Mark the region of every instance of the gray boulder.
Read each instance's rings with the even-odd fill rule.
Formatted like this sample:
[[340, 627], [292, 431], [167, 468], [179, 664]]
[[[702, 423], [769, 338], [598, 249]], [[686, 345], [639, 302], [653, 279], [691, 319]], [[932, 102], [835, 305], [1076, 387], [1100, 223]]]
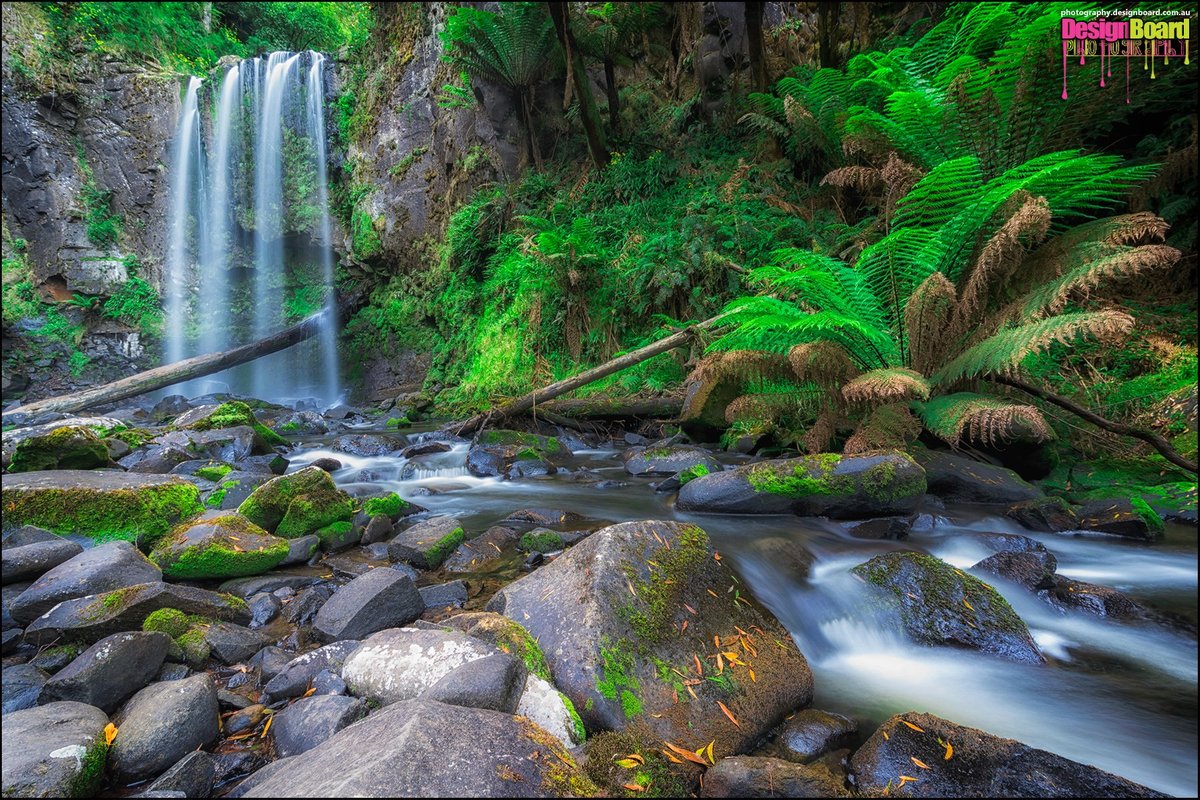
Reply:
[[384, 568], [376, 568], [351, 581], [342, 587], [322, 605], [315, 618], [314, 629], [328, 641], [343, 639], [363, 639], [377, 631], [406, 624], [419, 617], [425, 608], [425, 603], [411, 579], [395, 570]]
[[205, 798], [211, 795], [214, 782], [215, 770], [212, 755], [202, 751], [194, 751], [185, 756], [166, 771], [147, 788], [147, 792], [179, 792], [183, 797], [194, 798]]
[[944, 645], [973, 649], [1021, 662], [1040, 663], [1044, 660], [1025, 624], [1000, 594], [987, 584], [934, 557], [911, 551], [895, 551], [878, 556], [853, 568], [852, 573], [880, 589], [879, 596], [898, 611], [903, 628], [913, 640], [925, 645]]
[[1057, 567], [1057, 560], [1053, 554], [1043, 549], [1020, 552], [1005, 551], [994, 554], [974, 565], [972, 569], [997, 575], [1033, 591], [1053, 588], [1055, 581], [1055, 571]]
[[40, 694], [49, 676], [47, 672], [30, 663], [4, 667], [2, 674], [2, 713], [6, 714], [37, 705]]
[[421, 698], [456, 705], [488, 709], [508, 713], [516, 712], [524, 689], [526, 674], [524, 666], [513, 656], [503, 653], [498, 653], [465, 663], [445, 675], [432, 686], [421, 694]]
[[317, 694], [297, 701], [274, 716], [271, 729], [278, 757], [283, 758], [300, 754], [320, 745], [344, 728], [367, 715], [368, 707], [364, 700], [345, 696]]
[[321, 672], [328, 669], [340, 674], [347, 657], [360, 647], [361, 642], [348, 640], [336, 642], [295, 657], [270, 678], [264, 687], [264, 703], [271, 704], [281, 699], [301, 696], [309, 687], [310, 682]]
[[822, 765], [806, 765], [769, 757], [735, 756], [721, 759], [704, 774], [704, 781], [699, 796], [709, 798], [746, 797], [815, 798], [848, 797], [852, 794], [844, 787], [844, 780]]
[[5, 546], [2, 555], [2, 581], [5, 585], [24, 580], [34, 579], [82, 552], [83, 548], [77, 543], [56, 536], [54, 540], [38, 542], [17, 547]]
[[144, 556], [132, 543], [125, 541], [113, 541], [88, 549], [46, 573], [14, 600], [10, 612], [19, 623], [28, 624], [63, 601], [162, 580], [161, 570]]
[[2, 791], [4, 797], [93, 797], [98, 792], [105, 765], [105, 728], [110, 720], [102, 711], [92, 706], [75, 702], [57, 702], [13, 712], [2, 717], [2, 760]]
[[210, 649], [211, 655], [224, 664], [230, 665], [244, 662], [271, 642], [271, 637], [263, 633], [239, 625], [222, 622], [216, 622], [208, 626], [203, 638]]
[[926, 490], [925, 472], [905, 453], [877, 455], [849, 457], [829, 454], [760, 462], [702, 476], [688, 482], [680, 489], [676, 503], [678, 510], [714, 513], [780, 514], [791, 512], [800, 515], [852, 519], [911, 513]]
[[110, 714], [126, 699], [152, 681], [158, 673], [165, 659], [171, 640], [167, 634], [158, 632], [128, 632], [111, 635], [94, 644], [51, 678], [43, 689], [40, 702], [75, 701], [95, 706]]
[[981, 504], [1010, 504], [1041, 500], [1045, 497], [1042, 490], [1026, 482], [1011, 470], [940, 451], [919, 450], [914, 453], [915, 460], [925, 469], [929, 492], [949, 502]]
[[1079, 529], [1098, 532], [1143, 541], [1155, 541], [1162, 538], [1165, 527], [1160, 517], [1149, 505], [1139, 498], [1115, 498], [1088, 500], [1077, 512]]
[[[719, 740], [734, 752], [751, 747], [790, 712], [809, 703], [813, 691], [809, 666], [779, 622], [746, 599], [734, 601], [736, 584], [728, 567], [715, 559], [707, 535], [697, 526], [674, 522], [648, 521], [617, 524], [597, 531], [547, 565], [501, 589], [487, 606], [525, 626], [544, 652], [556, 685], [568, 696], [590, 730], [621, 730], [635, 721], [644, 723], [655, 735], [668, 741]], [[737, 648], [739, 664], [723, 659], [723, 669], [717, 670], [714, 638]], [[723, 713], [709, 713], [721, 701], [738, 721], [737, 726]], [[701, 654], [710, 656], [697, 674], [695, 660]]]
[[827, 753], [850, 744], [858, 730], [857, 722], [844, 716], [816, 709], [806, 709], [798, 712], [787, 721], [777, 737], [782, 756], [787, 760], [802, 763], [807, 763]]
[[127, 781], [159, 775], [189, 753], [214, 741], [219, 733], [219, 711], [216, 688], [209, 674], [201, 674], [175, 681], [151, 684], [137, 693], [126, 705], [115, 720], [120, 733], [109, 752], [109, 763], [120, 778]]
[[[1106, 772], [1009, 739], [1002, 738], [928, 714], [911, 712], [894, 716], [882, 724], [850, 760], [850, 769], [859, 791], [866, 795], [882, 791], [890, 784], [895, 788], [898, 774], [914, 776], [914, 758], [936, 768], [918, 771], [919, 780], [905, 783], [905, 797], [1163, 797], [1167, 796]], [[954, 747], [952, 757], [947, 758], [946, 741]]]
[[426, 630], [411, 628], [395, 628], [375, 633], [346, 659], [340, 674], [353, 694], [385, 705], [418, 697], [444, 677], [467, 663], [499, 653], [496, 649], [486, 643], [454, 631]]
[[291, 759], [246, 790], [243, 797], [367, 796], [498, 797], [554, 797], [594, 795], [598, 790], [583, 775], [569, 754], [539, 727], [512, 715], [421, 700], [410, 700], [391, 705], [346, 728], [317, 747]]
[[461, 608], [466, 602], [468, 598], [468, 586], [463, 580], [455, 580], [445, 583], [423, 587], [418, 590], [426, 608], [437, 608], [448, 607]]
[[26, 629], [26, 638], [40, 645], [60, 639], [95, 642], [114, 633], [140, 629], [146, 617], [155, 611], [165, 608], [174, 608], [186, 613], [244, 624], [250, 621], [248, 606], [238, 598], [192, 587], [157, 582], [141, 584], [97, 595], [92, 595], [63, 602], [35, 620]]
[[628, 474], [636, 476], [667, 476], [698, 467], [702, 467], [708, 473], [720, 472], [722, 468], [719, 462], [707, 451], [701, 448], [682, 445], [669, 445], [632, 448], [624, 454], [624, 469]]
[[502, 526], [493, 526], [481, 535], [463, 542], [442, 564], [442, 568], [449, 572], [477, 572], [484, 571], [517, 542], [519, 535], [517, 531], [511, 528]]
[[465, 532], [461, 523], [457, 518], [448, 516], [438, 516], [417, 523], [399, 533], [390, 540], [388, 550], [390, 560], [406, 562], [420, 569], [435, 569], [465, 540]]

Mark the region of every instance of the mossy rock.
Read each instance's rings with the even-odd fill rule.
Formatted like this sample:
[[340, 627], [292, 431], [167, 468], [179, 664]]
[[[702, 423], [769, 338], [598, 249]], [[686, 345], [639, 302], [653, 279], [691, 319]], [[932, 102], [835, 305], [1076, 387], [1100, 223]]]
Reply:
[[1003, 597], [991, 586], [933, 556], [912, 551], [896, 551], [877, 556], [853, 568], [852, 573], [880, 589], [882, 597], [897, 609], [905, 631], [913, 640], [925, 645], [941, 645], [973, 649], [1021, 662], [1040, 663], [1044, 661], [1025, 624]]
[[907, 455], [900, 452], [867, 456], [845, 456], [829, 454], [760, 462], [691, 479], [680, 490], [676, 506], [681, 510], [715, 513], [744, 513], [777, 514], [792, 512], [804, 516], [823, 516], [853, 519], [901, 514], [912, 512], [926, 489], [925, 472]]
[[150, 559], [162, 569], [165, 578], [180, 580], [223, 579], [261, 574], [275, 567], [287, 557], [289, 545], [286, 539], [274, 536], [240, 516], [232, 513], [220, 516], [201, 518], [184, 524], [162, 539], [150, 554]]
[[522, 448], [531, 448], [553, 454], [565, 452], [565, 448], [556, 437], [550, 437], [507, 429], [492, 429], [481, 432], [476, 438], [475, 443], [479, 445], [490, 447], [495, 446], [516, 446]]
[[627, 473], [636, 476], [663, 476], [672, 475], [688, 470], [695, 470], [691, 477], [720, 471], [721, 467], [712, 454], [704, 449], [683, 445], [634, 448], [626, 452], [624, 468]]
[[1092, 499], [1085, 502], [1077, 512], [1079, 528], [1142, 541], [1156, 541], [1164, 535], [1165, 526], [1162, 520], [1149, 504], [1140, 497], [1114, 498], [1110, 497], [1106, 499]]
[[1160, 517], [1194, 525], [1197, 521], [1197, 483], [1194, 476], [1184, 472], [1158, 455], [1135, 460], [1125, 461], [1067, 459], [1039, 484], [1048, 492], [1076, 503], [1111, 500], [1116, 497], [1139, 498], [1150, 506]]
[[361, 529], [356, 528], [350, 521], [336, 521], [316, 531], [320, 548], [327, 552], [334, 552], [345, 549], [354, 545], [361, 539]]
[[523, 552], [530, 552], [549, 553], [564, 549], [563, 535], [545, 528], [537, 528], [523, 534], [520, 539], [518, 545]]
[[[751, 747], [789, 713], [812, 699], [812, 673], [782, 624], [750, 600], [724, 561], [718, 561], [703, 529], [674, 521], [647, 521], [617, 524], [595, 532], [546, 565], [501, 589], [486, 607], [520, 623], [539, 644], [559, 689], [568, 696], [589, 731], [623, 730], [636, 723], [646, 724], [655, 737], [694, 750], [716, 739], [731, 753]], [[736, 649], [738, 664], [724, 658], [719, 670], [715, 654]], [[722, 713], [711, 713], [720, 700], [738, 720], [737, 726]], [[749, 633], [744, 650], [738, 628]], [[702, 672], [696, 673], [696, 656], [702, 660]], [[714, 648], [714, 636], [722, 643], [720, 652]]]
[[45, 434], [25, 438], [16, 445], [8, 469], [9, 474], [45, 470], [86, 470], [108, 466], [110, 461], [107, 447], [101, 438], [90, 428], [81, 426], [64, 426]]
[[154, 475], [100, 471], [58, 470], [23, 474], [6, 478], [2, 486], [3, 510], [6, 525], [35, 525], [57, 533], [83, 535], [98, 543], [118, 539], [134, 542], [144, 550], [148, 550], [174, 526], [202, 511], [199, 490], [195, 485], [175, 476]]
[[442, 624], [455, 628], [472, 637], [488, 642], [504, 652], [519, 658], [525, 665], [529, 672], [551, 683], [552, 677], [545, 655], [535, 639], [518, 623], [500, 614], [489, 612], [467, 612], [451, 617]]
[[317, 467], [308, 467], [297, 472], [277, 477], [258, 487], [238, 508], [238, 512], [252, 522], [267, 531], [289, 539], [313, 533], [335, 522], [352, 520], [354, 505], [350, 496], [338, 489], [329, 474]]
[[469, 472], [479, 477], [502, 476], [511, 478], [535, 475], [552, 474], [558, 469], [556, 463], [570, 453], [557, 438], [502, 429], [485, 431], [479, 434], [468, 452], [466, 465]]
[[394, 523], [402, 517], [416, 512], [420, 507], [405, 500], [396, 493], [392, 492], [385, 495], [367, 498], [362, 505], [361, 511], [369, 518], [381, 514], [386, 514]]
[[287, 440], [269, 428], [257, 419], [249, 405], [241, 401], [230, 401], [217, 405], [201, 406], [184, 413], [175, 420], [174, 427], [202, 431], [234, 427], [244, 425], [249, 427], [270, 446], [287, 444]]
[[465, 540], [465, 530], [457, 518], [445, 516], [440, 516], [419, 522], [394, 536], [390, 541], [388, 547], [389, 558], [395, 561], [403, 561], [421, 569], [435, 569]]

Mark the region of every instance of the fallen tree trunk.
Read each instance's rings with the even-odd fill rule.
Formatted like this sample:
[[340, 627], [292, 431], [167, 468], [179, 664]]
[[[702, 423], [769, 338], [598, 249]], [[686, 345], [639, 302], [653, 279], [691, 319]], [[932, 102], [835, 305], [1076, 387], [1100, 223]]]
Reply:
[[281, 332], [230, 350], [194, 357], [148, 370], [110, 383], [69, 394], [37, 401], [5, 411], [3, 417], [13, 414], [37, 414], [47, 412], [74, 413], [93, 406], [119, 401], [239, 365], [287, 348], [318, 335], [330, 309], [326, 309]]
[[1155, 433], [1112, 421], [1098, 415], [1066, 398], [1014, 378], [997, 376], [989, 379], [995, 382], [1015, 388], [1064, 409], [1101, 428], [1110, 432], [1139, 439], [1150, 444], [1165, 458], [1172, 463], [1192, 473], [1197, 473], [1197, 464], [1184, 458], [1161, 436]]
[[667, 397], [618, 399], [604, 398], [565, 399], [553, 400], [538, 408], [538, 413], [551, 412], [568, 417], [591, 419], [597, 418], [604, 419], [639, 417], [666, 418], [677, 418], [682, 411], [683, 397]]
[[715, 326], [725, 315], [722, 314], [686, 328], [648, 345], [618, 357], [598, 366], [524, 395], [484, 414], [477, 415], [456, 426], [447, 426], [460, 436], [474, 433], [486, 423], [532, 411], [540, 404], [587, 384], [685, 344], [698, 332]]

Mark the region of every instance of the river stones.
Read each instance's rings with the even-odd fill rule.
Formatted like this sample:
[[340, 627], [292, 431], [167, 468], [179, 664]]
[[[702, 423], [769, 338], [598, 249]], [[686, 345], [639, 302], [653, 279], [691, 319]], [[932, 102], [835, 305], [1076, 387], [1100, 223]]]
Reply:
[[27, 663], [4, 667], [2, 673], [2, 713], [6, 714], [37, 705], [42, 689], [49, 678], [47, 672], [32, 663]]
[[186, 798], [200, 798], [210, 796], [213, 787], [215, 771], [212, 755], [202, 751], [195, 751], [183, 757], [146, 788], [146, 792], [181, 792]]
[[825, 798], [851, 796], [842, 779], [823, 765], [805, 765], [768, 757], [734, 756], [721, 759], [705, 772], [703, 784], [698, 796], [710, 798], [745, 797]]
[[65, 640], [96, 641], [116, 632], [141, 629], [145, 618], [157, 610], [169, 608], [190, 614], [245, 624], [251, 620], [246, 603], [239, 598], [191, 587], [158, 582], [141, 584], [100, 594], [65, 601], [32, 622], [26, 630], [26, 639], [40, 645], [50, 643], [62, 636]]
[[880, 596], [897, 609], [905, 632], [920, 644], [963, 647], [989, 653], [1020, 662], [1041, 663], [1043, 659], [1025, 624], [998, 592], [985, 583], [932, 556], [912, 551], [896, 551], [877, 556], [853, 568], [852, 573], [880, 589]]
[[62, 426], [40, 435], [32, 435], [22, 439], [13, 450], [6, 472], [13, 473], [64, 469], [75, 470], [87, 470], [108, 466], [110, 461], [107, 447], [101, 438], [90, 428], [82, 426]]
[[849, 745], [858, 731], [858, 725], [854, 720], [838, 714], [816, 709], [803, 709], [788, 719], [776, 738], [781, 754], [786, 760], [804, 763], [811, 761], [826, 753]]
[[332, 523], [351, 520], [353, 513], [353, 502], [349, 495], [337, 489], [328, 473], [316, 467], [307, 467], [297, 472], [275, 478], [258, 487], [238, 508], [238, 512], [256, 525], [278, 536], [290, 539], [314, 533]]
[[110, 719], [100, 709], [79, 702], [55, 702], [6, 714], [2, 718], [2, 789], [4, 797], [94, 797], [99, 787], [105, 764], [106, 749], [104, 730]]
[[[1117, 776], [1010, 739], [1002, 738], [928, 714], [908, 712], [885, 721], [850, 759], [850, 769], [859, 791], [866, 795], [882, 791], [890, 784], [895, 792], [899, 774], [918, 778], [903, 785], [905, 797], [1163, 797], [1167, 796]], [[914, 759], [931, 766], [927, 769], [914, 768]]]
[[1009, 504], [1044, 499], [1043, 491], [1023, 480], [1014, 471], [944, 452], [917, 449], [913, 457], [925, 471], [929, 492], [949, 502], [981, 504]]
[[95, 706], [110, 714], [128, 697], [152, 681], [160, 670], [171, 642], [170, 637], [161, 632], [126, 632], [106, 637], [89, 648], [51, 678], [43, 688], [41, 703], [59, 700], [80, 702]]
[[127, 423], [113, 417], [69, 417], [41, 424], [21, 427], [3, 432], [0, 447], [0, 458], [7, 469], [17, 447], [27, 439], [47, 436], [56, 430], [64, 428], [82, 428], [94, 433], [120, 427], [125, 427]]
[[219, 711], [216, 688], [211, 677], [205, 673], [175, 681], [154, 683], [138, 692], [114, 719], [120, 733], [109, 751], [109, 763], [120, 778], [127, 781], [157, 776], [192, 751], [211, 743], [219, 735]]
[[35, 525], [60, 534], [79, 534], [100, 542], [116, 539], [131, 541], [148, 548], [179, 522], [202, 511], [198, 487], [176, 476], [144, 475], [106, 471], [56, 470], [6, 476], [2, 489], [5, 522], [9, 525]]
[[722, 467], [709, 452], [701, 448], [683, 445], [667, 445], [632, 448], [624, 453], [624, 469], [628, 474], [636, 476], [668, 476], [688, 470], [692, 470], [693, 474], [700, 475], [721, 471]]
[[1058, 532], [1075, 530], [1080, 527], [1076, 514], [1067, 501], [1060, 497], [1048, 497], [1011, 504], [1002, 514], [1030, 530], [1048, 532]]
[[327, 642], [342, 639], [363, 639], [378, 631], [407, 624], [419, 617], [425, 608], [425, 603], [411, 578], [393, 569], [382, 567], [372, 569], [341, 587], [321, 607], [315, 617], [314, 628]]
[[58, 537], [51, 540], [41, 541], [21, 546], [5, 546], [2, 555], [2, 581], [4, 585], [20, 581], [34, 579], [51, 569], [65, 562], [82, 552], [83, 548], [77, 543]]
[[503, 526], [493, 526], [482, 534], [460, 544], [451, 555], [446, 558], [442, 565], [443, 569], [452, 572], [478, 572], [485, 571], [497, 562], [499, 558], [517, 542], [520, 536], [516, 530]]
[[348, 640], [333, 643], [295, 657], [270, 678], [264, 687], [263, 703], [270, 704], [282, 699], [302, 696], [309, 687], [310, 682], [321, 672], [328, 670], [340, 675], [344, 663], [349, 656], [360, 647], [361, 642]]
[[353, 694], [385, 705], [419, 697], [444, 677], [465, 664], [496, 654], [497, 650], [484, 642], [454, 631], [428, 630], [413, 628], [392, 628], [372, 635], [346, 659], [340, 674]]
[[290, 759], [260, 779], [255, 778], [243, 797], [373, 796], [502, 797], [546, 797], [593, 796], [598, 792], [559, 743], [536, 725], [508, 714], [417, 699], [397, 702], [344, 729], [316, 747]]
[[468, 451], [466, 465], [469, 473], [480, 477], [501, 476], [510, 478], [539, 474], [552, 474], [557, 470], [556, 462], [569, 453], [557, 438], [503, 429], [496, 429], [480, 432]]
[[12, 601], [10, 612], [17, 623], [28, 624], [63, 601], [140, 584], [160, 581], [162, 576], [160, 569], [146, 558], [133, 544], [125, 541], [115, 541], [99, 545], [82, 552], [43, 575]]
[[445, 675], [420, 695], [425, 699], [451, 704], [511, 713], [515, 713], [525, 687], [526, 670], [519, 660], [506, 653], [496, 653], [463, 664]]
[[465, 530], [457, 518], [449, 516], [438, 516], [417, 523], [397, 534], [388, 542], [388, 552], [390, 560], [406, 562], [420, 569], [435, 569], [465, 540]]
[[275, 745], [277, 757], [282, 758], [301, 754], [318, 746], [347, 726], [366, 716], [368, 711], [367, 703], [361, 699], [343, 696], [318, 694], [299, 700], [275, 715], [272, 722], [271, 732]]
[[1057, 561], [1053, 554], [1043, 549], [1020, 552], [1005, 551], [997, 553], [975, 564], [972, 569], [990, 573], [1004, 578], [1033, 591], [1052, 588], [1054, 586]]
[[676, 504], [679, 510], [714, 513], [781, 514], [790, 512], [805, 516], [823, 516], [852, 519], [908, 513], [914, 510], [926, 487], [924, 471], [905, 453], [892, 453], [870, 456], [844, 456], [829, 454], [760, 462], [702, 476], [689, 481], [680, 489]]
[[273, 536], [237, 514], [225, 514], [220, 516], [204, 517], [185, 523], [160, 540], [150, 555], [150, 559], [162, 569], [165, 578], [178, 580], [223, 579], [260, 574], [274, 568], [288, 556], [289, 540]]
[[[778, 621], [742, 596], [730, 570], [715, 558], [707, 536], [699, 527], [670, 521], [628, 522], [600, 529], [544, 567], [500, 590], [487, 607], [521, 623], [541, 646], [556, 684], [571, 700], [589, 730], [621, 730], [635, 721], [643, 723], [658, 737], [693, 750], [715, 739], [734, 752], [749, 748], [787, 714], [811, 701], [812, 677], [806, 661]], [[738, 723], [721, 713], [711, 713], [721, 701]], [[715, 659], [723, 652], [720, 671]]]

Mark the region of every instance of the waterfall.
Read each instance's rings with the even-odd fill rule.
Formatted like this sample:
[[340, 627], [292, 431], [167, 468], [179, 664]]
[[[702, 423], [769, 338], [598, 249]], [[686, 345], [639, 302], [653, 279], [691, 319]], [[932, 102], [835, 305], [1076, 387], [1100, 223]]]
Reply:
[[[329, 212], [325, 99], [325, 56], [311, 51], [303, 53], [277, 52], [231, 65], [219, 77], [219, 91], [205, 91], [204, 80], [189, 78], [173, 146], [169, 232], [165, 277], [165, 362], [221, 351], [271, 334], [334, 302], [332, 228]], [[282, 401], [315, 396], [328, 403], [337, 402], [340, 392], [335, 328], [331, 316], [317, 338], [235, 369], [169, 389], [192, 396], [213, 391], [248, 393], [263, 399]], [[205, 105], [211, 106], [210, 125], [203, 125]]]

